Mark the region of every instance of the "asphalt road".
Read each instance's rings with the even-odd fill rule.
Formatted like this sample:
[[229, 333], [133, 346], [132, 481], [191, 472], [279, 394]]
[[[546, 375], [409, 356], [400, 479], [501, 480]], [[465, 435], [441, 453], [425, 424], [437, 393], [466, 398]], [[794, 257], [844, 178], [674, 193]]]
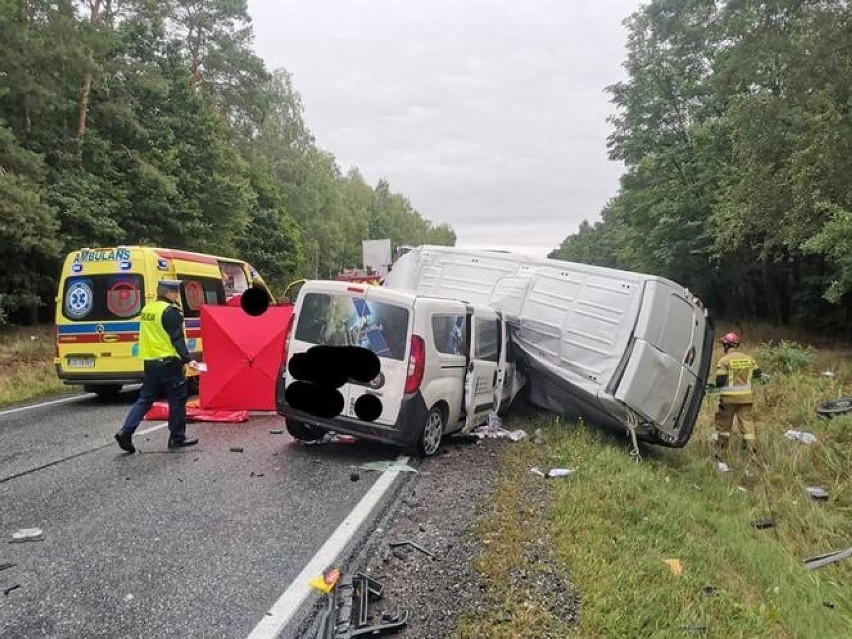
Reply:
[[[199, 447], [168, 453], [166, 427], [142, 435], [138, 433], [162, 422], [143, 422], [134, 441], [140, 453], [124, 455], [112, 439], [134, 396], [129, 392], [110, 404], [91, 398], [0, 415], [0, 562], [17, 564], [0, 572], [0, 590], [17, 583], [21, 587], [0, 598], [0, 638], [192, 638], [245, 637], [380, 475], [361, 472], [361, 481], [350, 481], [350, 465], [395, 457], [394, 449], [364, 445], [302, 446], [286, 435], [271, 434], [269, 429], [284, 428], [278, 416], [258, 416], [243, 424], [189, 424], [188, 434], [201, 438]], [[15, 530], [33, 527], [44, 529], [45, 541], [9, 544]], [[237, 445], [245, 452], [230, 452]]]

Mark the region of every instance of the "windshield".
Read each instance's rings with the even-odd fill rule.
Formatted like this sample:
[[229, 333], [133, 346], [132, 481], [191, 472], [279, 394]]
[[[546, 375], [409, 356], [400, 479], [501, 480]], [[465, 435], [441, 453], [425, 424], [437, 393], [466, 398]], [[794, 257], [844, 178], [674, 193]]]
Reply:
[[297, 340], [319, 345], [361, 346], [370, 350], [380, 357], [402, 360], [405, 354], [409, 316], [408, 309], [382, 302], [368, 301], [343, 295], [334, 295], [318, 293], [307, 293], [304, 298], [295, 334]]

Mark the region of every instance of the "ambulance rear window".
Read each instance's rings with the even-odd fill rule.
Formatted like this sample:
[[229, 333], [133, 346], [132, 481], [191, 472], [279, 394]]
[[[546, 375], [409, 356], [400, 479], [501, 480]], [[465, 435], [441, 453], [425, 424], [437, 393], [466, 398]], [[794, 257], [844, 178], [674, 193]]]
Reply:
[[144, 281], [141, 275], [128, 273], [116, 274], [85, 275], [69, 277], [65, 283], [61, 302], [63, 315], [67, 320], [76, 321], [97, 322], [133, 319], [138, 316], [142, 306], [144, 297]]

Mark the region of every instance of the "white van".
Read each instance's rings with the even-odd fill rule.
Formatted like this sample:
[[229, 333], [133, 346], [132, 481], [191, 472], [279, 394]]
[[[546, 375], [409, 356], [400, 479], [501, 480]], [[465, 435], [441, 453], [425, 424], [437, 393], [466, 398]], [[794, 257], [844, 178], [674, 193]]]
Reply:
[[489, 305], [504, 314], [528, 376], [531, 403], [557, 412], [583, 416], [591, 421], [622, 430], [630, 424], [643, 440], [677, 448], [688, 442], [702, 401], [712, 354], [713, 327], [702, 304], [685, 288], [661, 277], [589, 265], [506, 253], [424, 245], [403, 255], [393, 266], [383, 285], [392, 289]]
[[[288, 432], [297, 439], [314, 440], [331, 431], [398, 445], [420, 455], [434, 455], [443, 435], [469, 431], [487, 419], [490, 412], [506, 410], [524, 384], [509, 351], [506, 325], [501, 314], [486, 306], [429, 297], [374, 286], [335, 281], [308, 281], [300, 289], [287, 339], [286, 355], [276, 387], [276, 411], [285, 417]], [[296, 382], [289, 367], [294, 357], [316, 346], [362, 346], [379, 356], [380, 374], [370, 382], [360, 383], [350, 378], [339, 390], [343, 397], [343, 411], [335, 417], [322, 417], [291, 405], [287, 398], [287, 387]], [[381, 400], [381, 414], [373, 421], [364, 421], [356, 415], [356, 403], [362, 395], [373, 395]]]

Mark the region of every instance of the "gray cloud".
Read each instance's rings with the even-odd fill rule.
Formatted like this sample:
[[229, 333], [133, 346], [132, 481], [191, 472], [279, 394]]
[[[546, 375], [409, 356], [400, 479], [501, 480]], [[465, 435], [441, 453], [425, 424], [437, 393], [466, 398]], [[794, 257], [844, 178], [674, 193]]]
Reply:
[[544, 255], [586, 218], [595, 220], [606, 201], [615, 194], [622, 166], [607, 159], [606, 138], [611, 130], [605, 119], [614, 111], [603, 88], [621, 79], [625, 32], [620, 22], [640, 5], [638, 0], [603, 0], [584, 4], [562, 0], [499, 1], [399, 0], [249, 0], [258, 51], [271, 68], [288, 68], [303, 99], [308, 123], [322, 147], [334, 153], [344, 171], [354, 164], [371, 183], [384, 176], [427, 218], [454, 226], [461, 245], [517, 249]]

